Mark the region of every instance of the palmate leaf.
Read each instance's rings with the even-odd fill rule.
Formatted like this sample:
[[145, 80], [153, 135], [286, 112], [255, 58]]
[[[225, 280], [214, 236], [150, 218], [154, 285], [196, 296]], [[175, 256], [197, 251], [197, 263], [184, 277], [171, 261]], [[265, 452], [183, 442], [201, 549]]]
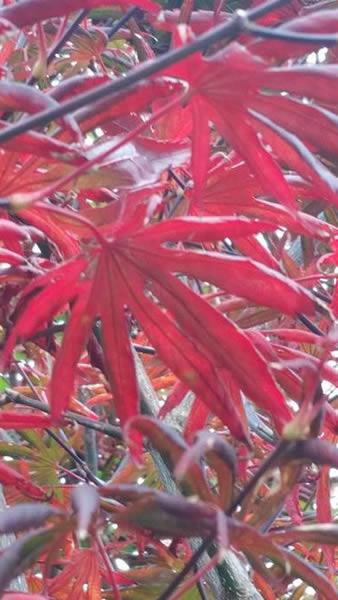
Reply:
[[[325, 154], [337, 156], [337, 119], [334, 108], [330, 111], [327, 106], [334, 106], [336, 92], [329, 89], [328, 83], [336, 77], [336, 65], [326, 75], [326, 67], [318, 67], [317, 72], [324, 81], [324, 85], [320, 87], [318, 103], [304, 104], [303, 97], [316, 98], [316, 76], [310, 76], [306, 69], [292, 68], [271, 68], [271, 62], [259, 56], [260, 44], [251, 43], [246, 47], [234, 42], [208, 59], [196, 54], [170, 68], [166, 73], [186, 81], [190, 84], [189, 101], [193, 122], [192, 170], [197, 200], [202, 193], [208, 167], [209, 145], [210, 141], [208, 121], [213, 121], [220, 133], [245, 161], [264, 191], [289, 209], [296, 210], [295, 194], [287, 182], [279, 164], [293, 169], [307, 180], [316, 182], [328, 202], [337, 204], [338, 179], [312, 152], [321, 151]], [[332, 26], [328, 18], [318, 22], [313, 15], [302, 18], [311, 22], [310, 31], [330, 31]], [[181, 26], [176, 38], [177, 46], [185, 43], [193, 36], [188, 28], [184, 30]], [[323, 130], [326, 130], [328, 144], [323, 145]], [[273, 56], [273, 44], [270, 39], [268, 47]], [[337, 20], [338, 11], [331, 11], [331, 16]], [[295, 49], [296, 44], [287, 44], [288, 48]], [[293, 20], [287, 26], [292, 29]], [[273, 152], [267, 150], [268, 143]], [[309, 120], [314, 124], [310, 128]], [[263, 41], [263, 48], [268, 45]], [[306, 53], [307, 47], [301, 53]]]
[[[114, 519], [122, 528], [150, 531], [155, 537], [168, 536], [172, 538], [184, 536], [191, 537], [198, 535], [204, 538], [217, 535], [221, 518], [228, 533], [229, 545], [245, 554], [252, 567], [267, 578], [271, 575], [265, 566], [264, 559], [269, 558], [282, 569], [282, 579], [289, 573], [294, 579], [297, 575], [321, 592], [327, 600], [338, 597], [334, 588], [322, 573], [300, 558], [277, 544], [272, 536], [264, 534], [247, 524], [225, 516], [224, 513], [218, 513], [214, 506], [202, 501], [193, 501], [148, 488], [145, 486], [119, 484], [100, 487], [100, 493], [103, 497], [114, 498], [127, 506], [117, 513]], [[295, 540], [302, 536], [312, 540], [316, 532], [302, 527], [295, 529]], [[331, 533], [325, 536], [332, 543], [335, 536]], [[285, 535], [287, 544], [289, 538]], [[281, 533], [281, 542], [284, 539]], [[277, 533], [276, 539], [280, 541]]]
[[124, 224], [111, 241], [99, 237], [100, 245], [37, 278], [24, 289], [23, 297], [28, 299], [21, 311], [8, 340], [4, 355], [6, 362], [17, 340], [25, 340], [72, 301], [71, 313], [61, 348], [56, 359], [50, 386], [51, 417], [57, 421], [68, 406], [73, 388], [76, 368], [95, 318], [102, 320], [102, 336], [107, 374], [112, 391], [117, 415], [123, 425], [138, 412], [138, 391], [130, 343], [125, 306], [129, 308], [164, 362], [230, 429], [234, 436], [243, 441], [247, 441], [247, 432], [240, 413], [229, 397], [225, 383], [229, 371], [242, 390], [259, 406], [271, 414], [279, 431], [290, 420], [291, 414], [266, 362], [249, 337], [233, 323], [175, 277], [173, 273], [180, 273], [213, 283], [225, 291], [248, 299], [257, 304], [264, 304], [292, 316], [301, 312], [312, 314], [317, 304], [308, 291], [266, 266], [248, 259], [219, 253], [187, 250], [163, 246], [174, 240], [218, 240], [227, 235], [231, 237], [244, 236], [255, 231], [271, 231], [271, 223], [241, 219], [208, 219], [182, 218], [147, 227], [137, 225], [140, 219], [131, 215], [129, 223]]
[[[111, 0], [61, 0], [57, 3], [52, 0], [24, 0], [17, 5], [11, 5], [0, 9], [0, 18], [8, 21], [17, 27], [20, 28], [54, 17], [59, 17], [83, 9], [90, 9], [106, 5], [111, 5]], [[137, 0], [133, 5], [138, 6], [144, 10], [155, 13], [159, 12], [160, 6], [150, 0]], [[127, 5], [130, 3], [125, 0], [119, 0], [119, 5]]]
[[[98, 554], [95, 548], [84, 548], [73, 551], [64, 569], [49, 581], [48, 590], [50, 595], [59, 599], [66, 600], [70, 597], [76, 598], [79, 600], [101, 600], [102, 596], [101, 589], [101, 578], [103, 569], [99, 559]], [[125, 583], [121, 575], [121, 581], [117, 580], [120, 583]]]

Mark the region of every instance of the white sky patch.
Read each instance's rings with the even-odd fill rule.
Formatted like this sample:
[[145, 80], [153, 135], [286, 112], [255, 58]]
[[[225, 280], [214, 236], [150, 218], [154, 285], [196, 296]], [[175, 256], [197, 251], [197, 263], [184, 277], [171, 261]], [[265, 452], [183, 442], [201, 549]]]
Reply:
[[306, 63], [311, 65], [315, 65], [319, 63], [323, 63], [326, 59], [328, 48], [326, 47], [322, 47], [324, 48], [320, 48], [317, 52], [313, 52], [308, 55], [306, 59]]
[[123, 571], [125, 572], [129, 570], [130, 568], [126, 561], [120, 558], [116, 558], [114, 562], [115, 562], [116, 567], [119, 571]]

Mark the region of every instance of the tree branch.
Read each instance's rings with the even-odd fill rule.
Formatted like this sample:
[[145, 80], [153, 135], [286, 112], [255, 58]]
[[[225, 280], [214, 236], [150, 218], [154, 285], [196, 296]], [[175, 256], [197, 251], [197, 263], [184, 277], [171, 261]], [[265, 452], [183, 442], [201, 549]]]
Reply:
[[[105, 434], [118, 440], [122, 440], [122, 432], [120, 427], [92, 420], [71, 411], [66, 411], [64, 417], [67, 421], [71, 423], [75, 422], [82, 426], [87, 427]], [[14, 390], [7, 389], [3, 394], [4, 400], [0, 401], [0, 405], [4, 405], [10, 403], [10, 402], [36, 409], [49, 414], [50, 412], [49, 406], [39, 401], [18, 393]]]
[[181, 47], [173, 49], [155, 59], [142, 64], [124, 76], [104, 84], [65, 102], [54, 108], [43, 111], [4, 129], [0, 133], [0, 143], [11, 139], [20, 134], [35, 128], [44, 126], [56, 119], [103, 98], [125, 90], [161, 71], [165, 68], [186, 58], [196, 52], [204, 50], [217, 41], [224, 39], [229, 43], [240, 33], [245, 31], [245, 24], [247, 20], [254, 20], [289, 2], [291, 0], [269, 0], [269, 1], [247, 12], [236, 13], [232, 19], [215, 27], [197, 38], [191, 43]]

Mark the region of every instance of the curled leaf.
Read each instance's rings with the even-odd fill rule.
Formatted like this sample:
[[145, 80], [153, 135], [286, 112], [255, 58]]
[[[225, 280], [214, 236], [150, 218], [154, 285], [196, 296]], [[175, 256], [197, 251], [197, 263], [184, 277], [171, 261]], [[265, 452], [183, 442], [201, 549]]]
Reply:
[[338, 545], [338, 525], [333, 523], [321, 523], [319, 524], [315, 524], [303, 525], [285, 530], [279, 531], [270, 534], [271, 538], [277, 543], [282, 544], [292, 544], [295, 542], [308, 542], [316, 544], [329, 544]]
[[174, 473], [178, 480], [183, 478], [187, 470], [192, 463], [199, 462], [203, 456], [217, 473], [220, 501], [222, 508], [226, 510], [231, 502], [236, 471], [236, 455], [232, 446], [222, 439], [220, 435], [215, 434], [205, 431], [197, 434], [195, 443], [186, 450], [176, 465]]
[[11, 580], [21, 573], [35, 561], [41, 553], [45, 551], [48, 546], [52, 543], [56, 532], [52, 529], [41, 529], [24, 536], [15, 542], [4, 551], [1, 556], [0, 567], [0, 591], [5, 590]]
[[79, 485], [72, 491], [72, 505], [76, 514], [77, 524], [78, 539], [83, 540], [87, 538], [89, 529], [98, 509], [99, 503], [99, 495], [94, 485], [84, 484], [83, 485]]
[[305, 440], [301, 440], [290, 444], [283, 455], [282, 459], [283, 461], [296, 460], [316, 463], [319, 465], [328, 465], [335, 468], [338, 468], [338, 448], [333, 444], [324, 440], [318, 439], [309, 439]]
[[112, 497], [117, 500], [128, 502], [126, 508], [116, 514], [114, 518], [119, 525], [142, 530], [149, 530], [157, 537], [168, 536], [172, 538], [191, 537], [207, 537], [212, 534], [216, 535], [217, 529], [217, 510], [213, 505], [199, 501], [194, 498], [189, 500], [152, 489], [145, 486], [119, 484], [100, 488], [100, 494], [106, 497]]
[[[174, 472], [175, 467], [182, 458], [188, 449], [188, 445], [183, 438], [174, 428], [167, 424], [150, 417], [144, 416], [136, 416], [129, 422], [128, 431], [134, 428], [148, 438], [154, 448], [159, 451], [170, 470]], [[197, 494], [201, 498], [205, 500], [213, 500], [213, 495], [210, 490], [208, 485], [202, 468], [200, 464], [190, 462], [185, 470], [181, 483], [182, 490], [187, 495]]]
[[14, 533], [41, 526], [50, 516], [61, 516], [61, 511], [51, 505], [38, 503], [22, 503], [6, 509], [0, 513], [0, 534]]

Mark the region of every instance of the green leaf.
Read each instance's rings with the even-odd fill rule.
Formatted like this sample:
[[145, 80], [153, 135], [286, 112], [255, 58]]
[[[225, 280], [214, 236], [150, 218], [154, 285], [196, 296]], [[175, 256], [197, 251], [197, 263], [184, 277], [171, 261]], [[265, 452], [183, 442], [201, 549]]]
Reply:
[[36, 458], [34, 451], [30, 448], [13, 443], [9, 442], [0, 442], [0, 456], [8, 456], [14, 459], [19, 458], [23, 458], [32, 459]]
[[0, 393], [4, 391], [9, 387], [9, 383], [7, 379], [3, 376], [0, 376]]

